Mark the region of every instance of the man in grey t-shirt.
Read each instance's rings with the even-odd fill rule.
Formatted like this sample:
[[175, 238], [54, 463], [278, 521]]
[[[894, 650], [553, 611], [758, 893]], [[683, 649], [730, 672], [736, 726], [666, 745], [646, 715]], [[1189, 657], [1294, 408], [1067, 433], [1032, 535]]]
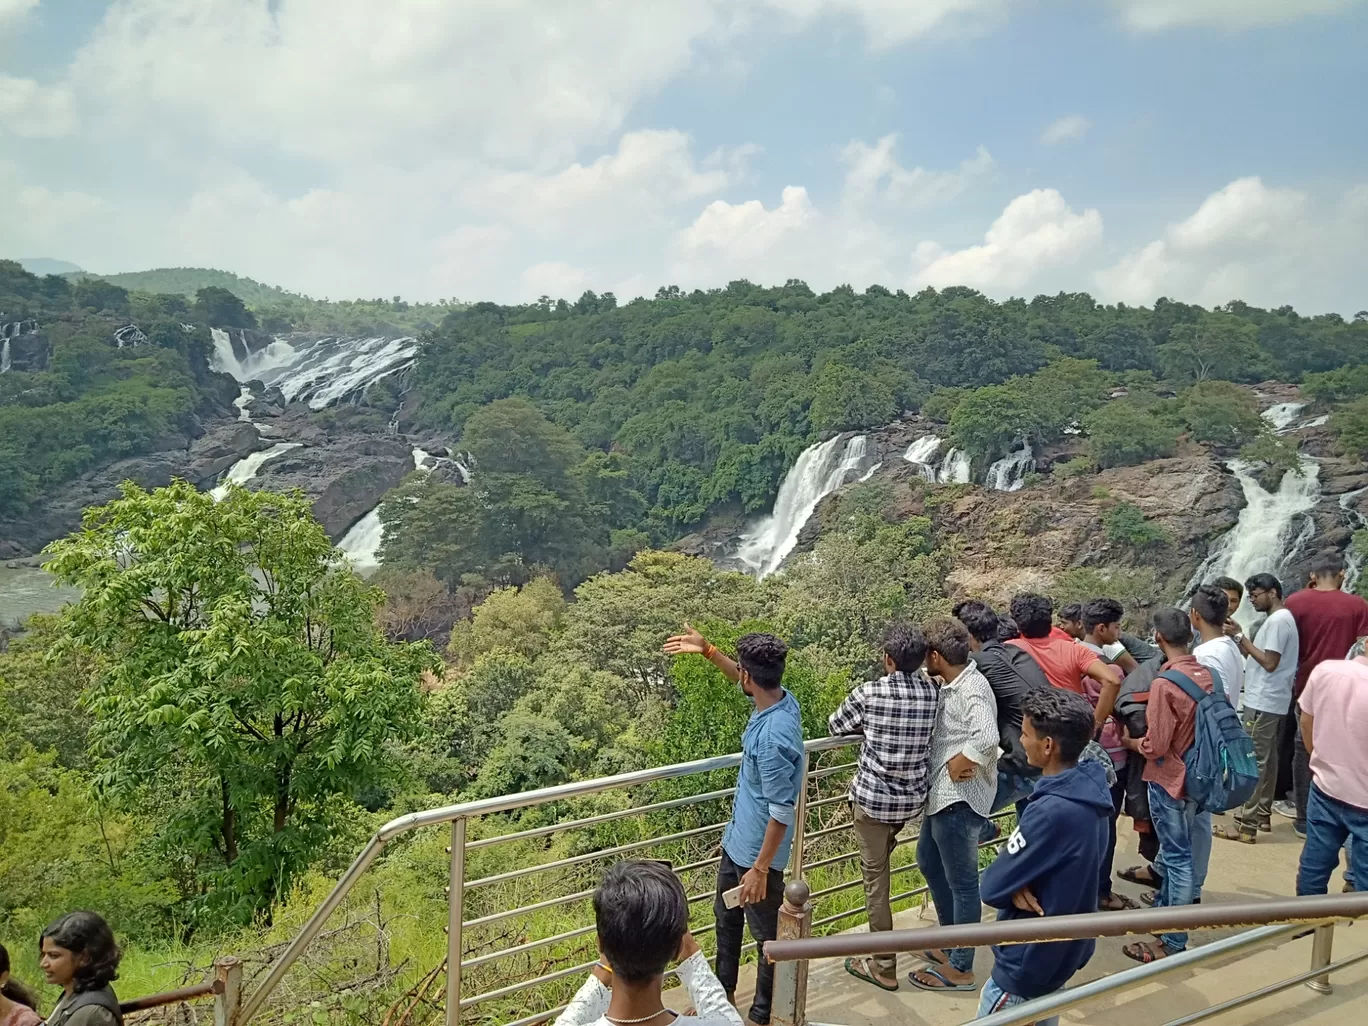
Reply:
[[1272, 574], [1257, 574], [1245, 582], [1249, 599], [1256, 611], [1268, 614], [1258, 631], [1256, 644], [1236, 628], [1228, 626], [1227, 632], [1246, 657], [1242, 717], [1244, 728], [1253, 741], [1259, 772], [1258, 783], [1250, 801], [1234, 814], [1236, 830], [1220, 826], [1215, 827], [1217, 836], [1254, 844], [1257, 831], [1268, 831], [1277, 775], [1276, 755], [1278, 728], [1291, 705], [1299, 655], [1299, 635], [1293, 616], [1284, 606], [1281, 583]]

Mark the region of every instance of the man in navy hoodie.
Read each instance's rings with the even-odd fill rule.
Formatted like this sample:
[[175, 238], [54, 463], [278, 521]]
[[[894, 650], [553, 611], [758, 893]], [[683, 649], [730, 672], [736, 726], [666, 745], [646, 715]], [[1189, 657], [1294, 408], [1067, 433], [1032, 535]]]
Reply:
[[[1043, 773], [1020, 815], [1018, 826], [982, 877], [981, 892], [983, 902], [1000, 910], [998, 920], [1097, 912], [1097, 878], [1108, 847], [1108, 826], [1113, 804], [1104, 768], [1098, 762], [1078, 759], [1095, 732], [1092, 704], [1082, 696], [1060, 688], [1036, 689], [1023, 696], [1021, 742], [1030, 763]], [[994, 946], [995, 963], [991, 978], [982, 988], [979, 1017], [1059, 990], [1092, 956], [1096, 942], [1091, 939], [1065, 942]], [[1036, 1026], [1057, 1026], [1057, 1016], [1037, 1022]]]

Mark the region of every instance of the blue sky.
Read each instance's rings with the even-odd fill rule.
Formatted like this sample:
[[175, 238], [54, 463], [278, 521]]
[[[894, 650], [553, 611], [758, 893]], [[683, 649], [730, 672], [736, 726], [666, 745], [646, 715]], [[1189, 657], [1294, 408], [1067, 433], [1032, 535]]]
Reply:
[[665, 283], [709, 287], [733, 278], [901, 288], [966, 284], [999, 297], [1062, 289], [1090, 291], [1104, 300], [1151, 303], [1159, 294], [1212, 305], [1232, 299], [1350, 314], [1368, 305], [1368, 118], [1363, 109], [1368, 3], [1352, 0], [580, 0], [113, 0], [0, 0], [0, 255], [60, 257], [104, 273], [168, 265], [212, 265], [316, 295], [515, 300], [609, 289], [626, 298]]

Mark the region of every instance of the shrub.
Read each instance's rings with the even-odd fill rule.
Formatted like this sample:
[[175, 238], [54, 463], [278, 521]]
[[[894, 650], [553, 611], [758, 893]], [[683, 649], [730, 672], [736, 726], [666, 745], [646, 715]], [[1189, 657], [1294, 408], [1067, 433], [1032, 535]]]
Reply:
[[1052, 468], [1052, 475], [1057, 479], [1068, 479], [1093, 474], [1097, 469], [1097, 464], [1093, 457], [1086, 455], [1079, 455], [1068, 460], [1054, 464]]
[[1129, 545], [1136, 548], [1142, 548], [1168, 540], [1168, 534], [1161, 526], [1150, 522], [1140, 508], [1132, 503], [1121, 502], [1103, 514], [1102, 520], [1108, 540], [1114, 543]]

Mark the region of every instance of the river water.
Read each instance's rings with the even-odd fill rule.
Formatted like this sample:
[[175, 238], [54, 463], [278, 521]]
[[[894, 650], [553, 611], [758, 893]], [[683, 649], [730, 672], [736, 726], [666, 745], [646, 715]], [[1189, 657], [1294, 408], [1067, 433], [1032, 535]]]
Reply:
[[45, 571], [37, 567], [8, 568], [0, 564], [0, 625], [8, 625], [39, 612], [55, 612], [65, 603], [78, 597], [80, 592], [76, 588], [54, 587], [53, 578]]

